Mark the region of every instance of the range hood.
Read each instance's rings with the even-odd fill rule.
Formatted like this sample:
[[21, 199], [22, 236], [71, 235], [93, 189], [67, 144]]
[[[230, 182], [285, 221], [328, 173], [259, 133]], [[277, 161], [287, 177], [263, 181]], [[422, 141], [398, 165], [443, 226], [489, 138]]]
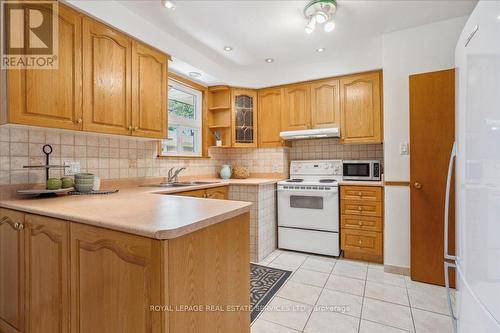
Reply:
[[293, 140], [306, 139], [319, 138], [338, 137], [340, 136], [340, 132], [339, 128], [336, 127], [332, 128], [325, 128], [306, 130], [288, 131], [280, 132], [280, 137], [285, 140]]

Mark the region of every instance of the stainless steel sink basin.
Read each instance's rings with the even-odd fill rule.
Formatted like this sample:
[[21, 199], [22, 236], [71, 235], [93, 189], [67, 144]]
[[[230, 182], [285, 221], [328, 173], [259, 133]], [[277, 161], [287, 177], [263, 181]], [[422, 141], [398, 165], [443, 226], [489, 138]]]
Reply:
[[149, 187], [162, 187], [166, 188], [177, 187], [183, 187], [201, 185], [207, 185], [219, 183], [219, 182], [196, 181], [195, 181], [191, 181], [187, 182], [183, 182], [163, 183], [156, 184], [144, 185], [142, 186]]

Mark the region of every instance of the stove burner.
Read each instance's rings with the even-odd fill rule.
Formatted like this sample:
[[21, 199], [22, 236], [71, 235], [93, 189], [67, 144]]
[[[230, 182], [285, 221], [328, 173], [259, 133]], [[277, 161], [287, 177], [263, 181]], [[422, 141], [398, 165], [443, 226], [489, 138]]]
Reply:
[[318, 181], [321, 183], [333, 183], [337, 181], [333, 179], [332, 179], [322, 179]]
[[290, 179], [285, 182], [294, 183], [299, 183], [305, 181], [302, 179]]

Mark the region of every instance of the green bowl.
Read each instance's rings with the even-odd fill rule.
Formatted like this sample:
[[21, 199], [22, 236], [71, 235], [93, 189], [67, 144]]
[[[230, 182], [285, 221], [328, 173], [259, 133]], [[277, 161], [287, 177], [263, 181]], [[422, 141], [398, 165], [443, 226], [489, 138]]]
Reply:
[[94, 174], [90, 173], [79, 173], [74, 175], [75, 179], [75, 180], [84, 179], [92, 179], [93, 181], [94, 177]]
[[79, 184], [83, 185], [88, 184], [92, 184], [94, 183], [94, 179], [75, 179], [75, 184]]
[[62, 188], [70, 188], [74, 186], [74, 182], [73, 178], [69, 177], [63, 177], [62, 179], [61, 177], [62, 184]]
[[76, 191], [80, 192], [85, 193], [91, 192], [93, 188], [93, 184], [75, 184], [75, 187]]

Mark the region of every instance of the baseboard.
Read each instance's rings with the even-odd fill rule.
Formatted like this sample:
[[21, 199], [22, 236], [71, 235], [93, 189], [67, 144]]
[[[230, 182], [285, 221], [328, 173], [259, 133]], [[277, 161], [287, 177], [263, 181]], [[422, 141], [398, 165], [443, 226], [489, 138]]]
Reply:
[[410, 276], [410, 268], [406, 267], [395, 266], [389, 265], [384, 265], [384, 272], [390, 273], [403, 275], [408, 276]]

